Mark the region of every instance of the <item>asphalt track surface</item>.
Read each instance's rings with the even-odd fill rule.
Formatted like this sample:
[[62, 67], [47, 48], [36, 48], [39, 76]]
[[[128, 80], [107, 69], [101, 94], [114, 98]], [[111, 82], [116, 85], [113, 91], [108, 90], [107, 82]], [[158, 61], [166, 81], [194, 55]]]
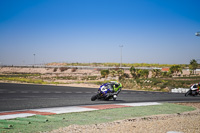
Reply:
[[55, 107], [64, 107], [71, 106], [90, 105], [103, 104], [126, 103], [149, 102], [199, 102], [200, 100], [200, 96], [193, 97], [191, 96], [185, 97], [184, 94], [169, 93], [163, 92], [148, 92], [140, 91], [122, 90], [118, 97], [116, 101], [111, 100], [109, 101], [104, 101], [100, 100], [92, 101], [90, 100], [92, 95], [95, 95], [98, 89], [99, 88], [87, 88], [60, 86], [41, 85], [19, 84], [4, 83], [0, 83], [0, 111], [9, 111], [16, 110], [33, 109]]

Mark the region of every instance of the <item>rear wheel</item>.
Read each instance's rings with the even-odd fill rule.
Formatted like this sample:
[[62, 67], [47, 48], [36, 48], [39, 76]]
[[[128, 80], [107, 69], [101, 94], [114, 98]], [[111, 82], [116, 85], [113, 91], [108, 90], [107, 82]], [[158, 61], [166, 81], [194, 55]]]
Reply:
[[91, 101], [95, 101], [97, 99], [97, 95], [93, 95], [91, 98]]

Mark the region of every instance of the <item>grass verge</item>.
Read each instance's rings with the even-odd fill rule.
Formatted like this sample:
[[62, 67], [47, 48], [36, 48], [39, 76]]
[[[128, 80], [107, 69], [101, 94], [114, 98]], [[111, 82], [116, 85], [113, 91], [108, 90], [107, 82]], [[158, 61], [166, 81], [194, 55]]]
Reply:
[[85, 125], [102, 123], [111, 122], [116, 120], [120, 120], [137, 117], [142, 117], [154, 115], [165, 114], [172, 114], [195, 110], [195, 108], [186, 106], [168, 103], [165, 103], [161, 105], [148, 106], [132, 107], [119, 108], [113, 109], [100, 110], [88, 112], [73, 113], [61, 114], [57, 115], [45, 116], [38, 115], [30, 117], [24, 118], [18, 118], [10, 120], [0, 120], [0, 132], [3, 133], [10, 133], [19, 132], [23, 133], [42, 132], [49, 131], [63, 127], [64, 127], [75, 124], [78, 125]]

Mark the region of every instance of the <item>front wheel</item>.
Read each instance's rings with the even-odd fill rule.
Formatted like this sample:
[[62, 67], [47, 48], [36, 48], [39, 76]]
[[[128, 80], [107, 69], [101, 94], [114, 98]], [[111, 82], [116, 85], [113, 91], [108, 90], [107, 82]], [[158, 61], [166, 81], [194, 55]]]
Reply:
[[190, 90], [186, 93], [185, 94], [186, 98], [190, 93]]
[[113, 95], [113, 100], [115, 101], [117, 97], [117, 95]]

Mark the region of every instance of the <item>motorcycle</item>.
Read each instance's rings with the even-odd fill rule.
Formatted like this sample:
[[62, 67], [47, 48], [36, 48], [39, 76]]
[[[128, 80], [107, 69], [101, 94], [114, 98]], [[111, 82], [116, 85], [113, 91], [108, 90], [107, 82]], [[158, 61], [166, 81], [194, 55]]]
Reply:
[[196, 85], [194, 85], [190, 87], [190, 90], [185, 93], [186, 98], [189, 94], [191, 96], [195, 96], [199, 95], [199, 93], [198, 89]]
[[91, 97], [91, 101], [94, 101], [98, 99], [99, 100], [108, 100], [113, 99], [115, 101], [117, 97], [117, 95], [112, 93], [111, 88], [110, 90], [111, 86], [109, 83], [104, 83], [106, 84], [102, 84], [98, 90], [97, 94], [96, 94]]

